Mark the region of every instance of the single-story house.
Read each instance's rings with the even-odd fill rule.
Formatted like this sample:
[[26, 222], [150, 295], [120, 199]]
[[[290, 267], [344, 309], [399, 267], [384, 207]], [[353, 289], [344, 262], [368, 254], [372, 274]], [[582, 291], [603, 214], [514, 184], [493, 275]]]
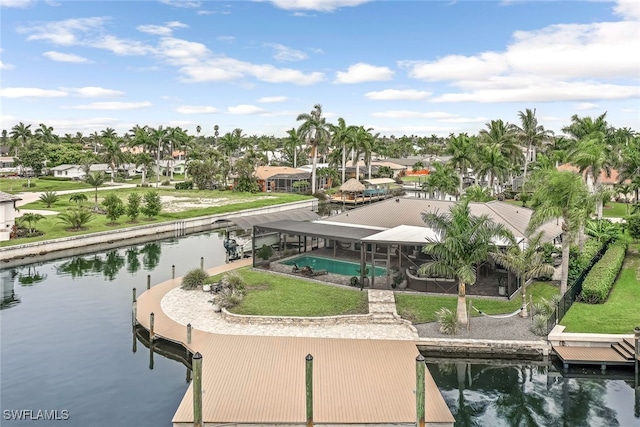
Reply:
[[60, 177], [72, 179], [83, 179], [86, 174], [83, 166], [79, 165], [67, 164], [63, 164], [58, 166], [50, 168], [50, 172], [52, 172], [54, 177]]
[[18, 200], [22, 200], [21, 198], [4, 192], [0, 192], [0, 241], [9, 240], [15, 224], [16, 210], [16, 203]]
[[15, 166], [14, 158], [12, 157], [0, 157], [0, 175], [16, 175], [18, 171], [18, 169], [16, 165]]
[[[162, 160], [159, 162], [160, 170], [160, 175], [165, 176], [169, 176], [173, 170], [173, 174], [184, 174], [186, 167], [186, 162], [183, 160]], [[153, 173], [156, 173], [156, 164], [154, 161], [152, 168]]]
[[[281, 166], [258, 166], [255, 171], [255, 175], [258, 181], [259, 186], [263, 192], [303, 192], [307, 189], [310, 189], [311, 179], [311, 172], [303, 169]], [[316, 176], [316, 188], [322, 188], [325, 184], [325, 177]], [[295, 184], [298, 182], [306, 182], [306, 184]]]

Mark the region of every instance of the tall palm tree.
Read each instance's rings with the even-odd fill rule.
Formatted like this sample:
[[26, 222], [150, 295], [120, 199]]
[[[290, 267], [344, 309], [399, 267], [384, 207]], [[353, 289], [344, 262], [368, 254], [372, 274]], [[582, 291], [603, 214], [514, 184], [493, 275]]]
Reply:
[[628, 180], [630, 181], [630, 192], [635, 193], [635, 197], [636, 203], [640, 203], [640, 137], [636, 136], [622, 149], [621, 156], [621, 162], [618, 168], [619, 175], [618, 182], [622, 183]]
[[293, 129], [287, 130], [287, 136], [283, 142], [284, 144], [283, 149], [286, 151], [291, 151], [292, 154], [291, 157], [293, 160], [292, 166], [297, 169], [298, 163], [298, 150], [302, 143], [302, 139], [296, 128], [291, 128]]
[[460, 177], [459, 186], [459, 193], [462, 193], [464, 179], [474, 160], [475, 150], [475, 145], [471, 138], [465, 133], [461, 133], [456, 136], [452, 134], [448, 137], [445, 153], [451, 156], [449, 163], [450, 165], [459, 170]]
[[432, 192], [436, 192], [441, 200], [445, 200], [446, 194], [456, 194], [460, 183], [460, 179], [457, 175], [453, 167], [449, 164], [435, 163], [432, 170], [426, 177], [422, 187], [425, 191]]
[[[26, 125], [22, 122], [20, 122], [11, 128], [10, 136], [12, 140], [16, 141], [20, 141], [20, 146], [22, 150], [29, 139], [33, 136], [31, 129], [31, 124]], [[14, 150], [14, 156], [18, 158], [19, 151], [15, 145]]]
[[352, 166], [356, 166], [356, 174], [355, 178], [359, 181], [360, 156], [362, 155], [366, 164], [368, 159], [370, 160], [372, 150], [371, 143], [371, 136], [370, 132], [372, 128], [367, 129], [362, 126], [353, 127], [351, 138], [347, 141], [349, 142], [352, 154]]
[[329, 140], [329, 133], [327, 121], [322, 115], [322, 106], [316, 103], [310, 113], [304, 113], [297, 116], [296, 121], [302, 122], [298, 129], [298, 132], [301, 138], [306, 139], [308, 144], [311, 148], [312, 168], [312, 174], [311, 193], [316, 194], [316, 179], [317, 157], [319, 148], [327, 144]]
[[[614, 163], [614, 159], [606, 140], [606, 135], [601, 131], [596, 131], [587, 135], [580, 140], [574, 150], [569, 153], [569, 157], [574, 165], [578, 167], [581, 174], [583, 174], [586, 182], [588, 181], [588, 176], [591, 175], [593, 184], [591, 192], [597, 195], [601, 193], [601, 187], [600, 178], [603, 171], [607, 178], [611, 178], [611, 171]], [[603, 200], [598, 195], [596, 203], [596, 212], [598, 220], [602, 218], [603, 210]]]
[[426, 212], [422, 214], [422, 219], [428, 227], [435, 231], [437, 238], [427, 238], [427, 242], [422, 249], [423, 253], [430, 255], [434, 260], [420, 266], [420, 274], [431, 274], [440, 277], [454, 278], [458, 280], [458, 294], [457, 317], [459, 324], [467, 325], [466, 294], [466, 286], [475, 284], [477, 277], [477, 266], [487, 260], [490, 253], [497, 249], [493, 241], [497, 237], [510, 238], [510, 232], [501, 224], [494, 223], [488, 215], [475, 216], [471, 212], [468, 201], [453, 204], [448, 213]]
[[495, 143], [488, 145], [482, 145], [477, 155], [477, 164], [475, 168], [475, 173], [477, 178], [489, 176], [488, 182], [488, 186], [491, 196], [495, 194], [494, 178], [499, 178], [499, 187], [508, 174], [510, 165], [508, 159], [503, 155], [500, 144]]
[[533, 185], [535, 189], [532, 204], [535, 210], [531, 218], [527, 231], [532, 232], [548, 221], [553, 219], [562, 218], [562, 261], [561, 294], [564, 295], [568, 286], [569, 254], [570, 244], [592, 211], [592, 200], [584, 182], [579, 174], [569, 171], [558, 171], [554, 169], [543, 171], [533, 177]]
[[509, 247], [505, 252], [497, 251], [490, 255], [499, 263], [514, 273], [522, 287], [522, 310], [519, 315], [522, 317], [528, 317], [526, 306], [527, 297], [526, 292], [526, 285], [528, 280], [543, 276], [551, 276], [554, 271], [554, 267], [550, 264], [544, 262], [544, 255], [540, 248], [543, 232], [540, 232], [526, 240], [520, 242], [514, 239], [511, 243]]
[[58, 136], [53, 133], [54, 128], [50, 126], [46, 126], [44, 123], [40, 123], [38, 128], [35, 131], [35, 137], [39, 140], [46, 143], [52, 143], [58, 141]]
[[346, 155], [347, 149], [353, 136], [354, 126], [347, 126], [345, 120], [341, 117], [339, 117], [337, 125], [330, 124], [329, 126], [331, 133], [331, 142], [335, 152], [340, 152], [342, 160], [341, 165], [341, 183], [344, 183], [346, 178]]
[[104, 161], [110, 165], [111, 168], [110, 181], [112, 185], [114, 182], [114, 176], [117, 174], [119, 165], [125, 162], [127, 155], [121, 150], [119, 141], [117, 139], [105, 138], [104, 141], [104, 152], [102, 156]]
[[535, 148], [540, 147], [546, 142], [550, 140], [553, 134], [553, 132], [549, 130], [545, 130], [543, 126], [538, 124], [538, 121], [536, 115], [536, 110], [526, 109], [524, 112], [519, 110], [518, 116], [522, 125], [515, 128], [518, 137], [525, 148], [524, 177], [523, 186], [527, 179], [528, 165], [531, 160], [535, 160]]
[[160, 179], [160, 161], [163, 150], [168, 141], [169, 135], [169, 129], [160, 126], [156, 129], [152, 128], [150, 130], [150, 139], [157, 145], [156, 160], [156, 187], [160, 186], [159, 185]]
[[582, 139], [588, 135], [595, 132], [602, 132], [606, 134], [612, 132], [606, 120], [606, 112], [595, 118], [589, 117], [580, 117], [574, 114], [571, 118], [571, 124], [562, 128], [563, 132], [572, 138], [577, 141]]
[[95, 173], [88, 174], [85, 178], [85, 182], [95, 188], [94, 200], [95, 202], [94, 210], [99, 210], [98, 201], [98, 187], [102, 185], [106, 180], [105, 174], [101, 172], [99, 173], [93, 172]]

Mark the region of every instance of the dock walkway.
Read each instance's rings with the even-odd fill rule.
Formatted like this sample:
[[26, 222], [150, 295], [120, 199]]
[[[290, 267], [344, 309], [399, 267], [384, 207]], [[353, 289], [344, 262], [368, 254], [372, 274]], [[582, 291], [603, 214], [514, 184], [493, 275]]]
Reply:
[[[240, 334], [235, 328], [251, 331], [253, 327], [265, 325], [235, 325], [211, 324], [212, 331], [199, 330], [200, 319], [192, 318], [191, 343], [187, 343], [186, 318], [177, 321], [165, 312], [169, 303], [164, 299], [181, 284], [179, 278], [156, 285], [139, 296], [137, 303], [137, 320], [145, 329], [150, 329], [150, 313], [154, 313], [154, 337], [180, 343], [192, 352], [200, 352], [203, 357], [203, 420], [206, 425], [272, 425], [277, 424], [306, 425], [305, 408], [305, 355], [312, 354], [314, 358], [314, 421], [316, 425], [336, 425], [353, 424], [410, 426], [416, 423], [415, 386], [415, 361], [418, 351], [408, 329], [396, 324], [348, 325], [353, 327], [378, 328], [380, 333], [390, 339], [361, 338], [356, 328], [348, 333], [338, 325], [323, 326], [324, 336], [272, 336], [253, 334]], [[425, 401], [427, 426], [453, 426], [454, 419], [428, 370], [425, 380]], [[176, 427], [193, 425], [193, 395], [190, 385], [172, 420]], [[390, 305], [387, 293], [376, 294], [373, 303], [378, 314], [386, 318]], [[246, 259], [208, 270], [209, 274], [215, 274], [251, 264], [251, 259]], [[215, 314], [209, 303], [207, 318], [214, 318]], [[296, 330], [313, 331], [305, 327], [295, 327]], [[190, 291], [194, 296], [204, 292]], [[386, 336], [381, 332], [383, 328], [388, 331]], [[273, 331], [284, 330], [276, 326]], [[400, 333], [400, 339], [392, 339]]]
[[633, 366], [635, 362], [635, 344], [632, 340], [625, 338], [612, 343], [608, 346], [597, 347], [589, 346], [575, 346], [553, 345], [553, 352], [559, 357], [563, 364], [564, 370], [568, 369], [570, 365], [599, 365], [604, 372], [607, 366], [611, 365], [624, 366]]

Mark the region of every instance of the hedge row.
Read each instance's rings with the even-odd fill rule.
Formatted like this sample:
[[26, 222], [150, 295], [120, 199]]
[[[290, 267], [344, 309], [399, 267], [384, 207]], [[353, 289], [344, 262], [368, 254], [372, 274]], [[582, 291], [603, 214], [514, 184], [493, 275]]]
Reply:
[[55, 181], [71, 181], [74, 180], [70, 177], [60, 177], [43, 175], [39, 177], [40, 180]]
[[582, 301], [593, 304], [601, 303], [605, 302], [622, 266], [627, 248], [627, 244], [622, 242], [617, 242], [610, 245], [603, 257], [594, 265], [584, 281], [582, 292], [580, 297]]
[[606, 243], [593, 238], [591, 238], [585, 242], [582, 249], [579, 249], [576, 245], [571, 247], [572, 256], [570, 259], [568, 281], [571, 285], [582, 273], [582, 272], [588, 268], [592, 260], [604, 246]]

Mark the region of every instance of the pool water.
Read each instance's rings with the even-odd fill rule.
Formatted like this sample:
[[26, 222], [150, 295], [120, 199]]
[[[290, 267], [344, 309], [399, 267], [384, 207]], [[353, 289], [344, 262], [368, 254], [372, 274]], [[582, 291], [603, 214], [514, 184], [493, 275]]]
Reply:
[[[349, 276], [360, 276], [360, 266], [358, 263], [325, 258], [307, 255], [304, 255], [299, 257], [289, 260], [283, 262], [283, 264], [292, 266], [295, 264], [300, 268], [308, 266], [315, 270], [325, 270], [331, 273]], [[387, 270], [383, 267], [375, 267], [375, 277], [387, 276]]]

